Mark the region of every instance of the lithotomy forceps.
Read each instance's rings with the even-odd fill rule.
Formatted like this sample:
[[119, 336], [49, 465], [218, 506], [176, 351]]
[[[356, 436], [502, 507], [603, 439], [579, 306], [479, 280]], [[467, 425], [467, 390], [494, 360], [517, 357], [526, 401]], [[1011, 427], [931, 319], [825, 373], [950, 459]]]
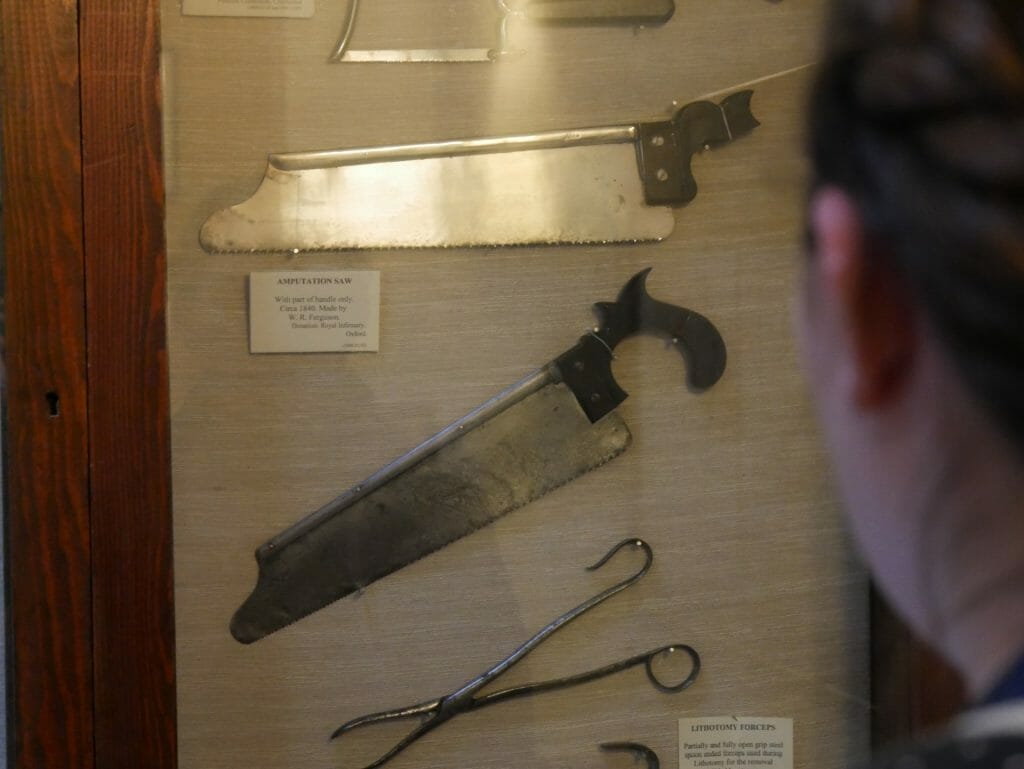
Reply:
[[[400, 719], [419, 717], [424, 720], [389, 750], [363, 769], [376, 769], [419, 739], [459, 714], [520, 696], [558, 689], [588, 682], [643, 664], [650, 682], [661, 691], [672, 693], [684, 690], [696, 680], [700, 669], [700, 657], [692, 647], [681, 643], [664, 646], [588, 671], [556, 679], [510, 687], [478, 696], [479, 691], [505, 673], [553, 633], [573, 620], [636, 582], [648, 572], [653, 561], [653, 551], [645, 541], [633, 538], [621, 541], [588, 570], [597, 570], [627, 545], [641, 549], [645, 556], [645, 563], [636, 573], [599, 593], [551, 622], [513, 652], [481, 675], [469, 681], [448, 695], [407, 707], [365, 715], [351, 720], [342, 725], [330, 736], [334, 739], [358, 727]], [[668, 684], [658, 679], [653, 669], [653, 661], [659, 655], [683, 652], [689, 656], [691, 667], [686, 677], [678, 683]]]

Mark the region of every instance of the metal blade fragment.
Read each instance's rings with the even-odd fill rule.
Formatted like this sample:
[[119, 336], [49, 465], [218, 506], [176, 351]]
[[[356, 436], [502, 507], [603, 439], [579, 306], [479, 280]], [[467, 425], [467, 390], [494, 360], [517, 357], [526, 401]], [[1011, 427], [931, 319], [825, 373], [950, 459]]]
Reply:
[[614, 411], [592, 425], [567, 387], [560, 383], [543, 387], [458, 437], [382, 486], [326, 516], [277, 547], [258, 550], [259, 575], [256, 588], [232, 618], [231, 631], [236, 639], [247, 644], [279, 629], [468, 534], [614, 458], [626, 449], [632, 438], [626, 425]]

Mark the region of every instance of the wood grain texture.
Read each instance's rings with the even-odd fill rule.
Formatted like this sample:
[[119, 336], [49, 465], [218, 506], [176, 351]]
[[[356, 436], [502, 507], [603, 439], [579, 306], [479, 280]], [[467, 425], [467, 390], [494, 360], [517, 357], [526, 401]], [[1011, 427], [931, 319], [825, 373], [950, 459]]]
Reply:
[[93, 680], [91, 659], [90, 552], [88, 475], [86, 354], [82, 239], [77, 16], [74, 4], [53, 0], [13, 1], [0, 4], [3, 35], [4, 232], [6, 255], [8, 446], [7, 509], [9, 531], [10, 627], [13, 657], [11, 754], [14, 767], [92, 767]]
[[165, 264], [158, 39], [160, 18], [155, 3], [84, 0], [81, 4], [84, 212], [90, 378], [89, 386], [96, 700], [95, 737], [97, 767], [110, 768], [172, 769], [176, 763], [167, 373], [165, 337]]

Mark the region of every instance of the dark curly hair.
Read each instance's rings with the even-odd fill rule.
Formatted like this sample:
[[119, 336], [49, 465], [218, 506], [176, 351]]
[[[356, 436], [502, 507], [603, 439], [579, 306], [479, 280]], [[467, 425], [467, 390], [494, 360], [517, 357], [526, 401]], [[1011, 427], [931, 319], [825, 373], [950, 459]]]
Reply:
[[1024, 36], [1024, 0], [835, 0], [823, 60], [810, 97], [808, 135], [813, 185], [832, 184], [845, 189], [859, 208], [874, 257], [889, 260], [915, 294], [970, 389], [1024, 450]]

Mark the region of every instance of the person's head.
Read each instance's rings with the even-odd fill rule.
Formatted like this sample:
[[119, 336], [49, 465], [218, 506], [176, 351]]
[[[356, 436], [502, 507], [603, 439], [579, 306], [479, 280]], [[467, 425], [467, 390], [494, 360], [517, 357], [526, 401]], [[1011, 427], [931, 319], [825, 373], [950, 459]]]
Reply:
[[807, 369], [856, 539], [883, 590], [913, 624], [941, 647], [956, 644], [943, 637], [993, 583], [994, 577], [965, 576], [986, 554], [972, 551], [971, 514], [978, 527], [1003, 527], [1000, 536], [1019, 540], [984, 547], [1005, 548], [1004, 562], [1017, 562], [1024, 597], [1024, 497], [1003, 498], [1024, 491], [1024, 303], [1024, 4], [1019, 0], [836, 0], [809, 106], [808, 137], [812, 179], [808, 208], [808, 260], [799, 321]]

